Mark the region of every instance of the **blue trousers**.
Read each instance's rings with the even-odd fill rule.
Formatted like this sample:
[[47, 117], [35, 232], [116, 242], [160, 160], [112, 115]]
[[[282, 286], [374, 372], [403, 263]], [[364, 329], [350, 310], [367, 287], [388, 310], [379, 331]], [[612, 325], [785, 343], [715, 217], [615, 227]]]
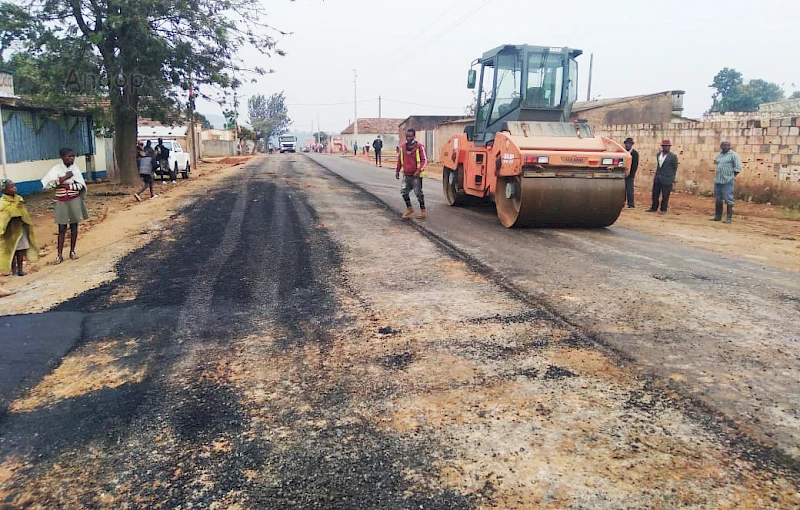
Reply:
[[735, 181], [730, 181], [729, 183], [721, 184], [714, 183], [714, 194], [716, 202], [723, 202], [732, 206], [734, 202], [734, 187]]

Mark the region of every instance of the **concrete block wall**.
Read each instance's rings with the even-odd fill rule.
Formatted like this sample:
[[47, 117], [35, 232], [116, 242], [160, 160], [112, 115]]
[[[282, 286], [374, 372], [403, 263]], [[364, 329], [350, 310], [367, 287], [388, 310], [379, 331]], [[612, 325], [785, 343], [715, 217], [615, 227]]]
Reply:
[[715, 169], [714, 160], [722, 140], [728, 140], [743, 161], [743, 172], [737, 182], [779, 187], [800, 188], [800, 118], [793, 117], [781, 119], [761, 120], [739, 120], [658, 124], [595, 125], [595, 132], [621, 142], [628, 137], [632, 137], [640, 157], [637, 186], [650, 186], [656, 165], [656, 156], [663, 138], [671, 139], [673, 152], [678, 155], [680, 163], [677, 179], [677, 188], [701, 193], [713, 191], [713, 184]]

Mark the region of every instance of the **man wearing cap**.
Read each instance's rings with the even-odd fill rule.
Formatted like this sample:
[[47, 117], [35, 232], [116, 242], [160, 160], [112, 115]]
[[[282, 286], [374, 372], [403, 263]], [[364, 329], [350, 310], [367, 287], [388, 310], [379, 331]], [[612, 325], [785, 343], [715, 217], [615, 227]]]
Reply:
[[638, 168], [639, 158], [639, 153], [633, 148], [634, 142], [632, 138], [629, 137], [625, 139], [624, 144], [625, 150], [632, 156], [632, 161], [629, 176], [625, 178], [626, 199], [628, 208], [634, 208], [634, 181], [636, 172]]
[[[662, 150], [656, 155], [657, 163], [652, 192], [652, 203], [651, 208], [646, 212], [654, 212], [658, 211], [659, 215], [664, 215], [668, 208], [669, 197], [671, 193], [679, 164], [677, 156], [671, 152], [671, 141], [668, 139], [662, 139]], [[660, 200], [660, 211], [659, 208], [659, 198]]]
[[722, 141], [720, 146], [721, 152], [715, 157], [716, 168], [714, 185], [715, 203], [715, 212], [714, 221], [722, 221], [723, 203], [727, 204], [727, 216], [723, 223], [732, 223], [734, 187], [736, 177], [742, 169], [742, 165], [741, 160], [737, 153], [731, 150], [731, 145], [729, 141]]

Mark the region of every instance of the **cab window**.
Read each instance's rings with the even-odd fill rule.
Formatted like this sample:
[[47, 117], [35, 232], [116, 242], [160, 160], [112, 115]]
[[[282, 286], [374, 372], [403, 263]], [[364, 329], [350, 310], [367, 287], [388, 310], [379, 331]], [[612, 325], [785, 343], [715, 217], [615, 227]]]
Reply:
[[520, 57], [516, 52], [509, 54], [501, 54], [497, 56], [495, 98], [493, 109], [490, 119], [490, 123], [493, 123], [520, 106], [520, 102], [522, 82], [522, 61]]

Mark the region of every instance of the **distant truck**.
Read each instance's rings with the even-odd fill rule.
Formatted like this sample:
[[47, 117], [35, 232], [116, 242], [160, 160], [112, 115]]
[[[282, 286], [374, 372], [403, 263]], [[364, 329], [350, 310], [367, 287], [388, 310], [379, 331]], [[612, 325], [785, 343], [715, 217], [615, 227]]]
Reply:
[[290, 152], [294, 154], [297, 150], [297, 137], [293, 135], [281, 135], [279, 139], [280, 144], [279, 149], [280, 153]]

